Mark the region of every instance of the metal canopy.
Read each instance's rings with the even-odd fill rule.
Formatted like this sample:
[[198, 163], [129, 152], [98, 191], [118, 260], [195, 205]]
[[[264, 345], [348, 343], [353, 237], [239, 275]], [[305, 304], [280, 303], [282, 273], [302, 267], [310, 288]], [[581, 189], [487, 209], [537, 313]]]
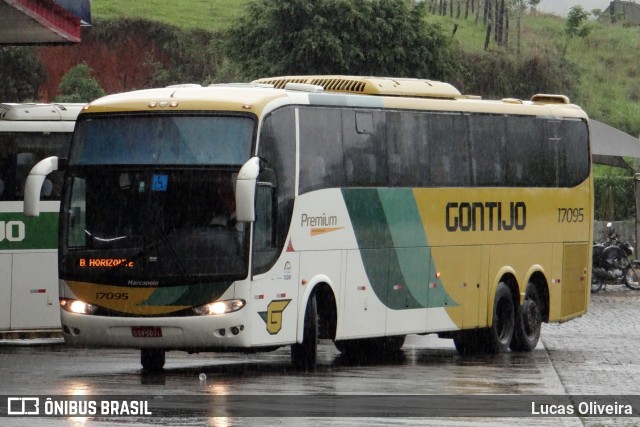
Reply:
[[64, 44], [80, 42], [80, 25], [89, 25], [91, 21], [89, 0], [75, 0], [71, 2], [64, 0], [0, 0], [0, 45], [49, 44]]
[[626, 133], [604, 123], [594, 120], [590, 120], [590, 126], [592, 150], [593, 159], [594, 163], [604, 164], [614, 166], [628, 168], [629, 167], [622, 157], [640, 158], [640, 139], [634, 137]]

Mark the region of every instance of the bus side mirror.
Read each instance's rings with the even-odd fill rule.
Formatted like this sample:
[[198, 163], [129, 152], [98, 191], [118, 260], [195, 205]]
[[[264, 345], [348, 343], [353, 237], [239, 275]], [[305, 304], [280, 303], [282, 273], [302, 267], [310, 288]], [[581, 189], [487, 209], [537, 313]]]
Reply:
[[237, 177], [235, 193], [236, 203], [236, 220], [239, 222], [255, 222], [255, 201], [257, 180], [260, 170], [260, 159], [257, 157], [253, 157], [244, 164], [240, 170]]
[[23, 211], [26, 216], [34, 217], [39, 216], [40, 210], [40, 195], [43, 184], [47, 175], [54, 171], [58, 170], [58, 166], [59, 160], [57, 156], [53, 156], [44, 159], [34, 165], [29, 174], [26, 180], [24, 192], [24, 204]]

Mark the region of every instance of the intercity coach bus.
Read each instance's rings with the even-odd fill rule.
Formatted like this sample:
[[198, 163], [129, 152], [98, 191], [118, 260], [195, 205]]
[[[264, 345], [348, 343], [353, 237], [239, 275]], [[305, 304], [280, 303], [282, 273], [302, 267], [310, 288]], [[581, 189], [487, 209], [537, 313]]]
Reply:
[[5, 103], [0, 105], [0, 332], [30, 331], [44, 329], [57, 331], [61, 330], [58, 290], [57, 244], [58, 240], [58, 218], [62, 173], [57, 171], [48, 177], [42, 188], [42, 215], [38, 218], [25, 217], [22, 213], [23, 190], [26, 178], [33, 165], [43, 158], [55, 155], [67, 155], [76, 118], [83, 104], [25, 104]]
[[588, 117], [563, 95], [537, 94], [529, 100], [509, 99], [490, 101], [463, 95], [449, 84], [429, 80], [343, 76], [292, 76], [260, 79], [249, 84], [168, 87], [107, 96], [90, 103], [79, 115], [68, 159], [48, 158], [33, 167], [25, 190], [25, 214], [38, 215], [41, 183], [53, 170], [65, 169], [60, 225], [60, 304], [64, 339], [71, 345], [140, 348], [143, 369], [163, 369], [166, 351], [264, 351], [290, 345], [293, 365], [307, 369], [315, 367], [318, 339], [332, 339], [340, 352], [355, 353], [364, 349], [399, 350], [406, 335], [435, 333], [453, 340], [459, 352], [531, 351], [537, 345], [542, 322], [563, 322], [587, 312], [593, 212]]

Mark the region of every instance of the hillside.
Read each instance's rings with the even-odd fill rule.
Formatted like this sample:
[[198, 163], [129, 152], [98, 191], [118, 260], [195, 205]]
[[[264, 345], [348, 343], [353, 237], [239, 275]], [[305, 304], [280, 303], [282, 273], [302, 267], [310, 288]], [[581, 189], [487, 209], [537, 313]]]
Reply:
[[[571, 100], [584, 108], [592, 118], [606, 122], [635, 136], [640, 135], [640, 71], [640, 27], [627, 27], [590, 21], [591, 32], [585, 39], [575, 38], [570, 41], [567, 48], [566, 59], [576, 65], [579, 75], [578, 83], [573, 93], [567, 93]], [[565, 28], [566, 20], [554, 15], [535, 15], [527, 14], [522, 17], [521, 28], [521, 55], [537, 54], [561, 56], [566, 42]], [[453, 28], [453, 24], [459, 24], [455, 36], [463, 50], [479, 52], [484, 49], [486, 27], [476, 24], [474, 19], [462, 20], [438, 17], [433, 17], [447, 28]], [[515, 25], [511, 26], [508, 50], [516, 52], [517, 41]]]
[[[638, 80], [640, 59], [640, 29], [596, 23], [591, 21], [592, 31], [585, 39], [574, 39], [568, 44], [566, 59], [576, 66], [578, 83], [574, 85], [572, 93], [566, 93], [575, 102], [581, 105], [593, 118], [601, 120], [635, 135], [640, 135], [640, 84]], [[212, 32], [227, 28], [251, 0], [182, 0], [178, 2], [167, 2], [163, 0], [146, 0], [142, 2], [133, 2], [129, 0], [92, 0], [92, 11], [96, 33], [104, 20], [123, 18], [138, 18], [171, 25], [187, 31], [202, 30]], [[565, 20], [553, 15], [537, 15], [525, 14], [522, 18], [519, 44], [521, 55], [547, 55], [561, 57], [566, 41], [564, 30]], [[454, 38], [464, 52], [483, 52], [486, 28], [472, 16], [462, 19], [431, 15], [428, 19], [438, 22], [446, 29], [457, 27]], [[511, 22], [507, 49], [515, 55], [517, 50], [518, 40], [516, 22]], [[120, 41], [143, 38], [153, 42], [153, 35], [141, 33], [135, 36], [119, 37]], [[132, 86], [128, 85], [113, 86], [113, 91]], [[127, 57], [135, 54], [125, 49], [121, 54]], [[62, 54], [53, 50], [49, 57], [55, 57]], [[127, 77], [129, 84], [134, 77], [130, 71]], [[74, 59], [81, 60], [81, 55], [76, 52]], [[58, 81], [64, 66], [57, 71]], [[88, 48], [79, 46], [86, 54]], [[490, 49], [503, 50], [492, 45]], [[48, 90], [55, 90], [53, 86]]]

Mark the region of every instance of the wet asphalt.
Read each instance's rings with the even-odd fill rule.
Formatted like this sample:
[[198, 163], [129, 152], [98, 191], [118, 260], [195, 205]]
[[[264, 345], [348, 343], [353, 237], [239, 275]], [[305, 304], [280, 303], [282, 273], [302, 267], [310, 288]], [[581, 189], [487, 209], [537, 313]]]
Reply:
[[[304, 404], [310, 406], [309, 416], [287, 417], [195, 416], [183, 408], [167, 411], [161, 416], [112, 418], [88, 417], [64, 418], [2, 418], [0, 424], [13, 426], [52, 425], [86, 426], [193, 425], [229, 426], [240, 425], [444, 425], [458, 426], [503, 425], [561, 426], [640, 425], [640, 418], [600, 417], [522, 418], [486, 417], [481, 418], [454, 416], [441, 418], [405, 417], [396, 410], [393, 416], [362, 417], [358, 416], [336, 417], [324, 416], [322, 410], [313, 411], [308, 396], [346, 396], [346, 405], [353, 396], [377, 394], [382, 396], [429, 395], [458, 397], [454, 405], [465, 404], [458, 398], [467, 395], [513, 396], [566, 395], [607, 395], [612, 398], [640, 396], [640, 294], [620, 286], [611, 286], [592, 297], [589, 314], [564, 324], [544, 325], [539, 345], [533, 352], [467, 357], [458, 356], [451, 340], [443, 340], [433, 336], [408, 336], [402, 351], [390, 356], [352, 359], [342, 356], [329, 341], [322, 341], [319, 348], [319, 367], [313, 372], [297, 371], [291, 367], [288, 348], [257, 354], [169, 352], [163, 373], [147, 374], [140, 369], [138, 351], [117, 349], [76, 349], [67, 347], [57, 339], [21, 340], [0, 341], [0, 387], [3, 396], [122, 395], [142, 397], [161, 396], [168, 401], [174, 396], [203, 398], [222, 395], [305, 396]], [[402, 408], [402, 398], [397, 403]]]

